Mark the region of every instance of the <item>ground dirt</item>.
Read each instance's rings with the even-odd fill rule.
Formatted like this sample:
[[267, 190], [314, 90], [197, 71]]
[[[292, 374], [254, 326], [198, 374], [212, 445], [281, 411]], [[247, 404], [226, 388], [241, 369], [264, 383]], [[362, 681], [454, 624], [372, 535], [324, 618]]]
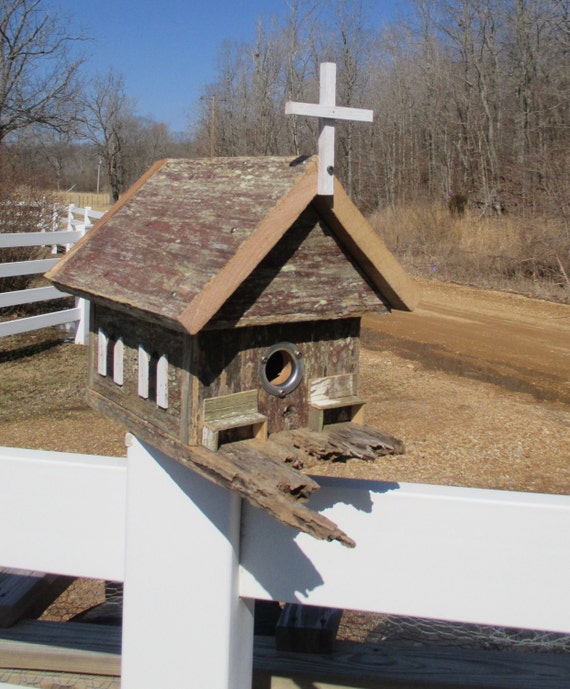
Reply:
[[366, 474], [381, 479], [565, 494], [570, 493], [570, 306], [530, 299], [521, 296], [421, 280], [421, 303], [414, 313], [395, 312], [386, 317], [366, 317], [363, 329], [361, 394], [369, 399], [368, 422], [404, 440], [407, 451], [404, 457], [378, 461], [373, 467], [351, 466], [331, 468], [335, 473]]
[[[420, 282], [422, 300], [416, 312], [366, 317], [363, 323], [360, 394], [368, 399], [367, 422], [405, 441], [406, 454], [365, 464], [355, 461], [312, 468], [312, 472], [380, 480], [417, 482], [563, 494], [570, 494], [570, 306], [525, 298], [514, 294], [494, 292], [424, 280]], [[85, 349], [64, 341], [60, 332], [41, 332], [0, 340], [0, 445], [97, 454], [125, 455], [124, 430], [89, 409], [83, 401], [87, 363]], [[80, 579], [48, 614], [48, 619], [66, 619], [103, 596], [102, 582], [95, 584]], [[356, 616], [357, 624], [351, 616], [349, 637], [368, 636], [375, 618]]]

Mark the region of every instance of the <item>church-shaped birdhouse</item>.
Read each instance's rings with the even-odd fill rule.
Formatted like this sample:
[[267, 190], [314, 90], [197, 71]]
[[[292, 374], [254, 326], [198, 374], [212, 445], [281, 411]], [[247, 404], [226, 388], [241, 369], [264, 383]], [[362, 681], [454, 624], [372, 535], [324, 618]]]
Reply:
[[47, 276], [60, 288], [91, 301], [88, 401], [138, 436], [211, 479], [236, 490], [283, 521], [321, 537], [347, 539], [301, 505], [298, 501], [316, 487], [311, 479], [295, 470], [302, 465], [302, 443], [311, 444], [313, 454], [326, 445], [350, 444], [350, 433], [367, 432], [375, 444], [374, 430], [364, 425], [365, 402], [358, 390], [360, 321], [363, 313], [413, 308], [416, 298], [415, 286], [336, 180], [332, 198], [317, 194], [318, 158], [247, 158], [171, 159], [156, 163]]

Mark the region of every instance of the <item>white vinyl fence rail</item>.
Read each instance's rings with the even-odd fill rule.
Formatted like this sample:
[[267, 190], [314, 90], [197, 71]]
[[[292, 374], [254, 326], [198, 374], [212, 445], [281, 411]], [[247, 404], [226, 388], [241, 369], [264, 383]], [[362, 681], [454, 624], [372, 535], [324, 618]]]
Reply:
[[[6, 248], [38, 246], [51, 246], [54, 257], [45, 259], [0, 263], [0, 278], [46, 273], [60, 259], [54, 256], [62, 246], [67, 252], [104, 213], [87, 208], [78, 208], [72, 204], [67, 207], [55, 208], [50, 230], [43, 229], [36, 232], [28, 232], [0, 233], [0, 252]], [[15, 319], [0, 323], [0, 337], [18, 334], [56, 325], [75, 324], [75, 341], [79, 344], [85, 344], [88, 328], [88, 302], [81, 299], [75, 299], [75, 307], [24, 318]], [[41, 287], [0, 293], [0, 308], [8, 307], [70, 297], [53, 286]]]
[[566, 547], [570, 530], [570, 497], [399, 483], [371, 482], [318, 477], [321, 487], [309, 505], [337, 522], [358, 544], [355, 549], [320, 541], [282, 525], [258, 509], [243, 505], [238, 495], [210, 483], [177, 462], [132, 437], [127, 459], [0, 448], [0, 524], [10, 525], [0, 529], [0, 566], [125, 581], [121, 682], [122, 689], [176, 689], [189, 685], [211, 689], [251, 689], [253, 638], [253, 602], [255, 598], [457, 621], [570, 632], [570, 548]]

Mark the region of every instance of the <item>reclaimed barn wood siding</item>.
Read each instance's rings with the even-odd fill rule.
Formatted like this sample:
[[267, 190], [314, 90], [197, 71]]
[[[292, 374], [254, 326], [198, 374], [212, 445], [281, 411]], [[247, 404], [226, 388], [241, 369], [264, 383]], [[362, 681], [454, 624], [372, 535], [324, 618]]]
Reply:
[[[333, 321], [313, 321], [241, 328], [224, 331], [204, 331], [198, 335], [190, 372], [195, 382], [192, 407], [197, 411], [196, 430], [200, 434], [203, 422], [202, 410], [204, 399], [253, 389], [258, 391], [259, 411], [267, 416], [269, 433], [308, 426], [309, 383], [311, 379], [343, 373], [358, 373], [360, 319], [350, 318]], [[303, 379], [298, 388], [283, 398], [272, 395], [262, 388], [259, 376], [259, 367], [262, 356], [270, 346], [283, 341], [288, 341], [298, 346], [303, 356], [305, 370]]]
[[359, 316], [366, 312], [384, 312], [388, 310], [379, 294], [370, 284], [351, 258], [341, 247], [328, 227], [320, 219], [315, 207], [309, 206], [298, 220], [270, 252], [253, 273], [248, 277], [208, 324], [206, 328], [223, 328], [256, 325], [280, 321], [303, 321], [319, 319], [331, 319]]
[[[165, 431], [179, 438], [183, 404], [184, 370], [184, 335], [158, 326], [97, 304], [92, 304], [90, 343], [90, 365], [89, 388], [143, 418], [151, 420]], [[139, 367], [138, 351], [141, 344], [155, 362], [165, 353], [168, 358], [168, 409], [162, 409], [157, 406], [156, 395], [152, 389], [148, 399], [141, 398], [138, 393]], [[123, 364], [123, 385], [118, 385], [114, 382], [111, 365], [106, 377], [97, 373], [98, 345], [98, 330], [103, 329], [111, 344], [122, 337], [124, 345]]]

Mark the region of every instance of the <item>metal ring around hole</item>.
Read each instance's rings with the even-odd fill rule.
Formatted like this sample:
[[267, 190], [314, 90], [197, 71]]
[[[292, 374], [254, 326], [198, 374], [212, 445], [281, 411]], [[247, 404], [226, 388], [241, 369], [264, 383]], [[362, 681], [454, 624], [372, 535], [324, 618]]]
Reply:
[[[296, 345], [288, 342], [281, 342], [271, 346], [265, 351], [260, 360], [259, 369], [259, 374], [262, 386], [268, 393], [280, 397], [284, 397], [293, 391], [299, 386], [304, 374], [304, 364], [302, 353]], [[272, 360], [275, 364], [273, 357], [281, 352], [285, 360], [279, 375], [271, 380], [268, 374], [268, 366], [271, 366]], [[290, 365], [290, 371], [287, 370]]]

